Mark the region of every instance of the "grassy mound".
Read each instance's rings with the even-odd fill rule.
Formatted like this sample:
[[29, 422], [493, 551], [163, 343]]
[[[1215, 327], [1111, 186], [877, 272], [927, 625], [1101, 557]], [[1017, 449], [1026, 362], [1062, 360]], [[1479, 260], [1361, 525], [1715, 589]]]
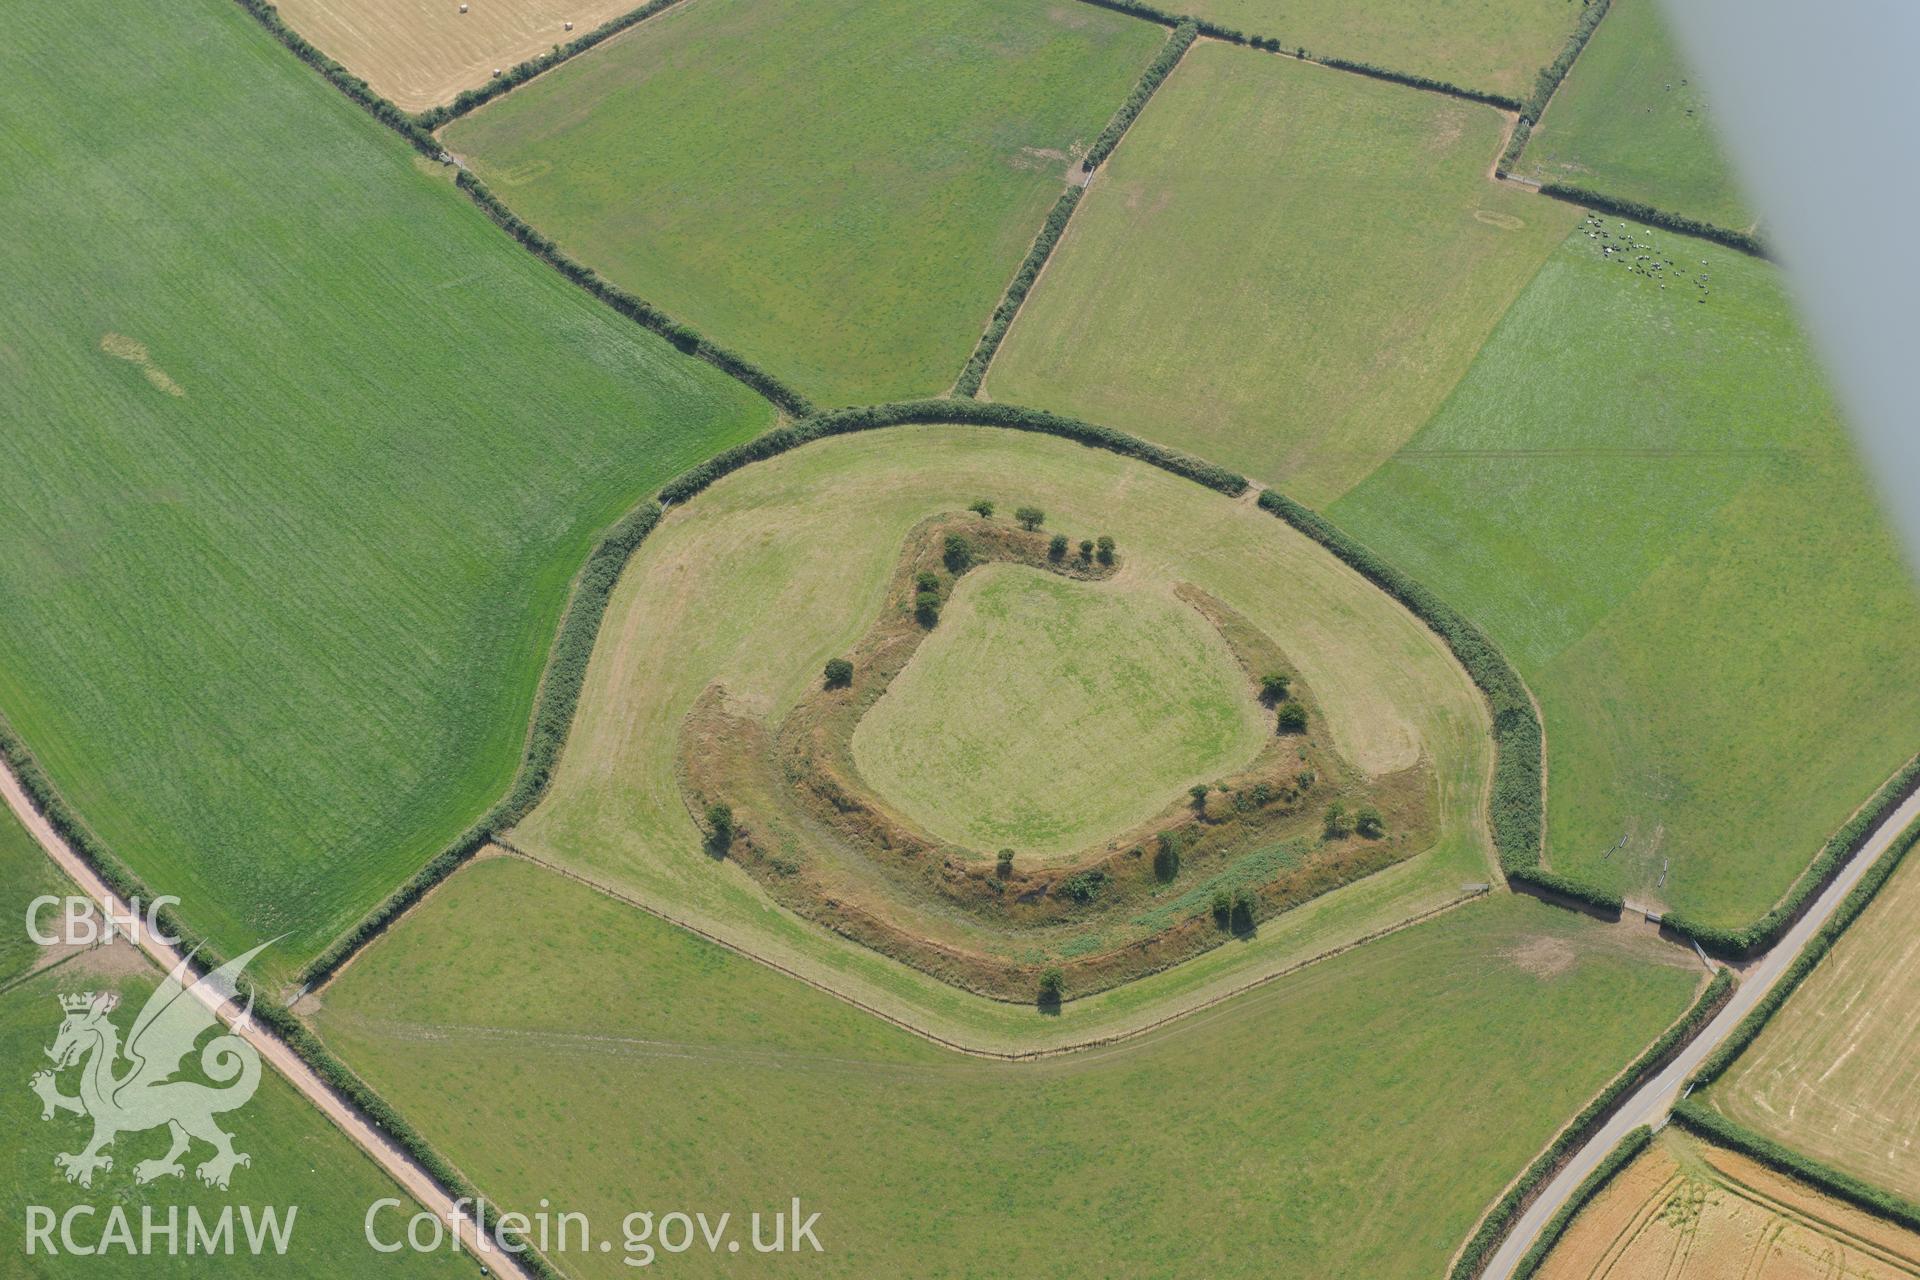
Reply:
[[1203, 41], [1169, 77], [1091, 187], [989, 372], [985, 387], [993, 397], [1068, 412], [1174, 445], [1273, 483], [1312, 505], [1330, 501], [1377, 466], [1434, 412], [1506, 308], [1577, 217], [1574, 210], [1486, 180], [1504, 125], [1494, 109]]
[[598, 531], [668, 474], [764, 426], [769, 410], [742, 388], [599, 306], [514, 245], [416, 157], [225, 0], [124, 12], [105, 3], [20, 14], [0, 56], [0, 101], [39, 159], [0, 192], [0, 215], [15, 232], [0, 249], [10, 288], [0, 300], [0, 327], [23, 336], [0, 361], [0, 418], [34, 427], [0, 436], [0, 708], [104, 841], [228, 952], [288, 930], [276, 962], [293, 966], [393, 888], [504, 791], [523, 743], [530, 701], [569, 582]]
[[1108, 590], [1022, 568], [991, 566], [964, 579], [918, 654], [863, 719], [852, 738], [853, 757], [869, 782], [936, 837], [992, 851], [1007, 845], [1032, 856], [1061, 853], [1141, 821], [1188, 787], [1246, 762], [1272, 732], [1231, 652], [1197, 613], [1168, 594], [1127, 583]]
[[1036, 6], [1020, 0], [964, 0], [932, 6], [909, 0], [702, 0], [651, 20], [449, 126], [445, 139], [508, 204], [590, 266], [754, 359], [824, 406], [942, 393], [951, 385], [1075, 160], [1121, 103], [1164, 39], [1160, 28], [1076, 3]]
[[[1462, 883], [1489, 879], [1482, 802], [1489, 763], [1486, 714], [1478, 693], [1426, 628], [1311, 542], [1254, 508], [1130, 460], [1045, 437], [974, 428], [906, 427], [823, 440], [735, 473], [671, 512], [642, 546], [616, 589], [582, 693], [581, 710], [547, 799], [511, 836], [514, 843], [766, 956], [778, 956], [899, 1015], [939, 1022], [960, 1039], [1079, 1035], [1101, 1022], [1149, 1016], [1148, 1011], [1352, 938], [1457, 897]], [[1046, 510], [1047, 528], [1112, 534], [1121, 550], [1121, 579], [1164, 590], [1189, 581], [1248, 619], [1283, 650], [1324, 712], [1317, 720], [1331, 749], [1369, 778], [1427, 763], [1438, 795], [1431, 853], [1319, 902], [1244, 946], [1226, 947], [1094, 1003], [1074, 1001], [1054, 1029], [1037, 1030], [1031, 1010], [1006, 1012], [874, 957], [801, 921], [765, 910], [765, 898], [725, 867], [716, 869], [683, 796], [673, 747], [691, 710], [713, 684], [764, 724], [778, 724], [819, 683], [826, 660], [847, 654], [883, 607], [909, 529], [982, 496], [997, 501], [996, 523], [1029, 502]], [[1063, 776], [1079, 762], [1058, 756]]]

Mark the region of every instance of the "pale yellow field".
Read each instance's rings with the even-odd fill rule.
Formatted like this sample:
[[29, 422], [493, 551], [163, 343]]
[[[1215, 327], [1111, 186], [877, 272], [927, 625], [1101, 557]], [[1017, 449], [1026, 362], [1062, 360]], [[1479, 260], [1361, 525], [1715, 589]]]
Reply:
[[[1314, 544], [1266, 513], [1135, 461], [1062, 441], [996, 429], [909, 427], [831, 439], [742, 470], [671, 513], [641, 547], [616, 589], [588, 673], [578, 716], [548, 798], [510, 838], [514, 845], [901, 1019], [965, 1043], [1028, 1048], [1034, 1040], [1068, 1041], [1160, 1016], [1170, 1003], [1210, 998], [1258, 976], [1460, 897], [1463, 883], [1491, 880], [1483, 811], [1490, 756], [1484, 700], [1426, 627]], [[1423, 758], [1433, 763], [1438, 787], [1438, 847], [1261, 926], [1259, 937], [1068, 1006], [1056, 1019], [967, 995], [775, 908], [746, 873], [705, 853], [674, 776], [674, 744], [686, 713], [710, 681], [721, 680], [735, 701], [777, 718], [820, 677], [821, 668], [870, 624], [906, 531], [933, 513], [958, 510], [977, 497], [992, 498], [1004, 513], [1028, 501], [1047, 509], [1049, 528], [1110, 533], [1118, 540], [1128, 578], [1143, 584], [1191, 581], [1243, 614], [1281, 646], [1315, 695], [1335, 750], [1365, 772], [1385, 772]]]
[[278, 7], [288, 24], [404, 110], [417, 111], [448, 102], [461, 91], [485, 84], [496, 68], [504, 69], [584, 34], [611, 18], [637, 7], [641, 0], [466, 0], [468, 12], [460, 13], [461, 0], [280, 0]]
[[1920, 1276], [1920, 1236], [1827, 1198], [1752, 1161], [1668, 1129], [1581, 1212], [1537, 1273], [1539, 1280], [1879, 1280]]
[[1920, 866], [1920, 857], [1910, 853], [1879, 894], [1709, 1095], [1721, 1111], [1812, 1156], [1909, 1198], [1920, 1198], [1920, 1026]]

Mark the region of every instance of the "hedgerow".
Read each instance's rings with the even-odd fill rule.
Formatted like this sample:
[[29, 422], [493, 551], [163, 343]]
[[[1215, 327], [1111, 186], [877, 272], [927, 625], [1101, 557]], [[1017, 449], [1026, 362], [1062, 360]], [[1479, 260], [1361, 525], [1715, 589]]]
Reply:
[[1082, 159], [1082, 169], [1091, 173], [1107, 158], [1160, 85], [1172, 71], [1198, 34], [1198, 26], [1191, 18], [1180, 22], [1127, 98]]
[[1898, 1196], [1772, 1140], [1708, 1108], [1695, 1099], [1685, 1099], [1674, 1108], [1673, 1117], [1686, 1128], [1718, 1145], [1738, 1152], [1844, 1202], [1912, 1230], [1920, 1230], [1920, 1204]]
[[929, 399], [833, 410], [782, 426], [719, 454], [670, 482], [659, 492], [659, 500], [666, 505], [687, 500], [718, 479], [746, 465], [829, 436], [901, 425], [949, 424], [1003, 427], [1062, 437], [1143, 461], [1233, 497], [1245, 491], [1248, 481], [1239, 474], [1114, 429], [1039, 410], [1004, 403], [954, 399]]
[[481, 850], [494, 836], [518, 823], [543, 797], [569, 732], [591, 654], [614, 584], [629, 558], [660, 518], [662, 507], [650, 500], [621, 519], [599, 540], [576, 581], [539, 686], [521, 762], [505, 796], [476, 824], [465, 831], [304, 968], [300, 980], [312, 986], [322, 982], [422, 897]]
[[508, 69], [482, 86], [462, 91], [449, 103], [422, 111], [412, 118], [420, 128], [431, 130], [468, 113], [494, 98], [619, 33], [677, 4], [681, 0], [651, 0], [647, 4], [612, 19], [586, 33]]
[[1874, 898], [1920, 837], [1920, 821], [1902, 832], [1835, 909], [1828, 921], [1817, 931], [1759, 1003], [1701, 1064], [1688, 1081], [1696, 1089], [1717, 1080], [1751, 1043], [1778, 1010], [1819, 964], [1844, 932]]
[[378, 120], [398, 133], [420, 152], [430, 158], [438, 158], [442, 151], [439, 143], [408, 114], [372, 89], [368, 84], [304, 39], [280, 18], [277, 8], [264, 0], [236, 0], [239, 4], [288, 49], [322, 75], [341, 92], [364, 108]]
[[1768, 257], [1768, 250], [1764, 242], [1751, 233], [1732, 230], [1630, 200], [1610, 196], [1584, 188], [1559, 182], [1547, 182], [1539, 185], [1538, 190], [1542, 194], [1611, 214], [1713, 242], [1762, 258]]
[[1765, 915], [1743, 927], [1727, 928], [1693, 920], [1679, 913], [1667, 915], [1665, 923], [1715, 951], [1740, 958], [1764, 950], [1778, 940], [1892, 811], [1920, 788], [1920, 757], [1916, 757], [1886, 782], [1876, 794], [1831, 837], [1781, 901]]
[[[482, 1222], [490, 1232], [497, 1229], [497, 1217], [465, 1179], [383, 1099], [341, 1063], [290, 1009], [243, 975], [240, 991], [251, 1000], [252, 1017], [289, 1046], [323, 1081], [396, 1142], [446, 1190], [481, 1204]], [[37, 811], [112, 892], [124, 900], [152, 901], [154, 896], [141, 879], [119, 862], [68, 806], [5, 718], [0, 716], [0, 753]], [[228, 958], [215, 946], [190, 929], [170, 905], [155, 911], [155, 922], [174, 939], [195, 975], [206, 975], [224, 965]], [[519, 1256], [543, 1280], [559, 1280], [558, 1273], [531, 1251]]]
[[[565, 255], [554, 242], [518, 218], [474, 176], [462, 167], [456, 173], [456, 184], [502, 228], [576, 284], [617, 311], [672, 342], [685, 353], [707, 361], [749, 387], [788, 413], [797, 416], [813, 412], [808, 399], [754, 364], [701, 336], [698, 332], [638, 298], [600, 279], [595, 272]], [[429, 158], [452, 163], [440, 145], [418, 122], [285, 25], [274, 6], [264, 0], [235, 0], [282, 43], [339, 89]], [[658, 10], [650, 6], [615, 22], [636, 22]], [[677, 0], [656, 0], [660, 8]]]
[[1191, 20], [1145, 3], [1136, 3], [1131, 0], [1082, 0], [1085, 3], [1156, 23], [1171, 28]]
[[1478, 1275], [1525, 1208], [1579, 1147], [1585, 1143], [1624, 1097], [1660, 1069], [1690, 1041], [1730, 998], [1736, 982], [1731, 970], [1720, 969], [1689, 1010], [1581, 1111], [1488, 1211], [1450, 1270], [1450, 1280], [1469, 1280]]
[[1316, 541], [1414, 613], [1445, 641], [1489, 703], [1497, 752], [1490, 812], [1495, 846], [1504, 873], [1511, 879], [1528, 880], [1573, 896], [1617, 908], [1619, 901], [1540, 869], [1543, 822], [1543, 733], [1529, 693], [1517, 672], [1489, 638], [1427, 588], [1404, 575], [1315, 512], [1269, 488], [1259, 495], [1258, 504]]
[[1070, 184], [1054, 206], [1029, 252], [1010, 283], [954, 387], [954, 395], [965, 397], [976, 396], [988, 368], [1017, 312], [1059, 240], [1086, 188]]
[[462, 167], [456, 175], [456, 183], [499, 227], [566, 277], [620, 313], [670, 341], [684, 353], [706, 360], [751, 388], [791, 415], [803, 416], [813, 411], [810, 401], [770, 373], [700, 335], [695, 330], [648, 303], [599, 277], [596, 272], [566, 255], [553, 240], [519, 218], [474, 175]]
[[1653, 1129], [1643, 1125], [1632, 1129], [1575, 1190], [1568, 1200], [1543, 1227], [1537, 1239], [1515, 1266], [1511, 1280], [1530, 1280], [1576, 1215], [1609, 1183], [1616, 1174], [1647, 1148], [1653, 1138]]
[[1585, 0], [1580, 18], [1556, 59], [1538, 73], [1532, 95], [1516, 105], [1524, 122], [1530, 125], [1538, 121], [1547, 104], [1574, 63], [1595, 29], [1610, 7], [1610, 0]]
[[1334, 56], [1303, 55], [1308, 59], [1327, 67], [1510, 110], [1519, 110], [1523, 105], [1522, 101], [1510, 95], [1473, 89], [1448, 81], [1422, 75], [1400, 71], [1365, 62]]

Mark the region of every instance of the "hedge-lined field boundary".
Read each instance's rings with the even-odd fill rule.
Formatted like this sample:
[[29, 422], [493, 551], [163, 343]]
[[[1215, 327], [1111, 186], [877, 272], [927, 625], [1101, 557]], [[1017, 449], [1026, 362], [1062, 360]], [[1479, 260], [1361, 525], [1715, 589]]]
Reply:
[[988, 369], [1017, 313], [1059, 241], [1085, 190], [1080, 184], [1070, 184], [1054, 205], [1026, 257], [1010, 282], [953, 389], [954, 396], [969, 398], [976, 396]]
[[474, 110], [495, 98], [647, 19], [679, 4], [682, 0], [651, 0], [640, 7], [615, 17], [586, 33], [516, 65], [478, 87], [463, 90], [450, 102], [421, 111], [412, 118], [420, 128], [431, 131]]
[[1542, 182], [1536, 187], [1540, 194], [1624, 218], [1629, 218], [1680, 234], [1713, 242], [1756, 257], [1770, 260], [1769, 250], [1764, 241], [1752, 233], [1728, 229], [1631, 200], [1609, 196], [1587, 188], [1559, 182]]
[[[977, 395], [986, 373], [1017, 313], [1057, 245], [1086, 189], [1081, 183], [1070, 183], [1057, 201], [1003, 295], [953, 388], [954, 396], [971, 398]], [[1196, 34], [1195, 23], [1185, 22], [1178, 25], [1081, 162], [1082, 173], [1091, 175], [1109, 156], [1155, 92], [1191, 46]]]
[[1257, 504], [1321, 545], [1408, 609], [1445, 642], [1490, 704], [1496, 755], [1489, 815], [1501, 868], [1509, 880], [1539, 886], [1607, 911], [1620, 911], [1622, 900], [1552, 872], [1541, 866], [1544, 825], [1544, 737], [1531, 694], [1517, 671], [1489, 637], [1423, 585], [1405, 575], [1316, 512], [1270, 488], [1260, 493]]
[[[456, 185], [499, 226], [574, 283], [625, 316], [667, 340], [685, 354], [699, 358], [727, 373], [790, 415], [801, 416], [814, 411], [806, 397], [757, 365], [704, 337], [698, 331], [639, 298], [601, 279], [593, 270], [571, 259], [551, 240], [521, 220], [465, 168], [456, 166]], [[414, 118], [380, 95], [285, 24], [275, 7], [265, 0], [235, 0], [267, 31], [380, 123], [395, 131], [424, 156], [445, 163], [454, 163], [441, 146]]]
[[1514, 96], [1471, 88], [1450, 81], [1331, 55], [1316, 55], [1303, 46], [1285, 44], [1280, 37], [1247, 33], [1201, 17], [1175, 13], [1133, 0], [1081, 0], [1085, 3], [1175, 29], [1188, 24], [1208, 38], [1292, 57], [1297, 60], [1509, 110], [1521, 110], [1525, 103]]
[[1506, 1192], [1492, 1205], [1462, 1249], [1449, 1272], [1450, 1280], [1470, 1280], [1478, 1276], [1521, 1214], [1572, 1155], [1589, 1140], [1622, 1099], [1671, 1060], [1729, 1000], [1737, 983], [1731, 970], [1719, 969], [1693, 1005], [1628, 1067], [1613, 1079], [1555, 1138]]
[[571, 258], [551, 239], [514, 214], [477, 176], [463, 167], [456, 172], [456, 185], [504, 231], [579, 287], [628, 318], [670, 342], [682, 352], [708, 362], [749, 387], [790, 415], [804, 416], [814, 411], [809, 399], [767, 371], [700, 334], [697, 330], [602, 278], [595, 271]]
[[1650, 1127], [1642, 1125], [1632, 1129], [1575, 1190], [1568, 1200], [1543, 1227], [1537, 1239], [1515, 1266], [1511, 1280], [1531, 1280], [1578, 1213], [1625, 1167], [1651, 1144], [1654, 1134]]
[[[445, 1190], [479, 1205], [481, 1226], [491, 1234], [498, 1230], [498, 1212], [406, 1121], [382, 1097], [341, 1062], [290, 1009], [243, 975], [239, 987], [250, 999], [253, 1018], [286, 1044], [329, 1088], [399, 1146]], [[136, 874], [120, 862], [73, 812], [8, 721], [0, 715], [0, 753], [36, 809], [60, 837], [121, 901], [153, 901], [155, 895]], [[195, 974], [203, 977], [228, 962], [223, 952], [185, 924], [177, 910], [169, 905], [155, 911], [155, 922], [174, 938]], [[516, 1256], [542, 1280], [562, 1280], [559, 1273], [531, 1249]]]
[[1827, 1195], [1913, 1231], [1920, 1231], [1920, 1203], [1898, 1196], [1768, 1138], [1708, 1108], [1692, 1098], [1678, 1104], [1672, 1114], [1682, 1126], [1714, 1144], [1739, 1152], [1766, 1166], [1798, 1180]]
[[1841, 902], [1827, 922], [1809, 939], [1806, 945], [1763, 998], [1694, 1072], [1688, 1083], [1694, 1088], [1702, 1088], [1718, 1079], [1760, 1034], [1764, 1027], [1832, 949], [1846, 929], [1860, 916], [1920, 838], [1920, 822], [1913, 824], [1896, 839]]
[[1179, 23], [1122, 104], [1082, 159], [1081, 169], [1090, 174], [1107, 159], [1157, 90], [1191, 46], [1198, 33], [1198, 23], [1186, 18]]
[[1678, 913], [1666, 915], [1664, 923], [1708, 948], [1740, 959], [1762, 952], [1779, 940], [1888, 816], [1920, 788], [1920, 755], [1898, 770], [1859, 811], [1834, 833], [1780, 901], [1763, 916], [1745, 926], [1731, 929], [1698, 922]]

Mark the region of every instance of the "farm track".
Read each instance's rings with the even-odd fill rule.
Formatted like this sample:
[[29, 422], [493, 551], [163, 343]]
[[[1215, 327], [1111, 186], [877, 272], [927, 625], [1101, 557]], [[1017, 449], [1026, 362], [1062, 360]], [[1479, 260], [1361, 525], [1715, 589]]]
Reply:
[[1766, 952], [1737, 968], [1742, 981], [1727, 1005], [1667, 1066], [1629, 1096], [1591, 1138], [1576, 1151], [1524, 1212], [1482, 1273], [1484, 1280], [1507, 1280], [1548, 1221], [1633, 1127], [1663, 1125], [1687, 1078], [1764, 998], [1795, 958], [1897, 836], [1920, 817], [1920, 793], [1908, 798], [1883, 820], [1784, 937]]
[[[514, 1256], [497, 1249], [484, 1239], [479, 1226], [425, 1168], [394, 1142], [362, 1111], [330, 1087], [294, 1050], [256, 1021], [235, 1024], [229, 1015], [220, 1020], [255, 1048], [263, 1060], [363, 1151], [428, 1212], [453, 1225], [462, 1246], [477, 1257], [485, 1257], [492, 1273], [520, 1280], [537, 1280]], [[0, 766], [0, 793], [15, 816], [53, 862], [87, 895], [109, 911], [110, 918], [133, 912], [75, 852], [35, 808], [10, 768]], [[185, 958], [177, 948], [142, 931], [136, 943], [164, 971], [170, 971]], [[222, 1000], [199, 983], [188, 989], [220, 1016]]]

